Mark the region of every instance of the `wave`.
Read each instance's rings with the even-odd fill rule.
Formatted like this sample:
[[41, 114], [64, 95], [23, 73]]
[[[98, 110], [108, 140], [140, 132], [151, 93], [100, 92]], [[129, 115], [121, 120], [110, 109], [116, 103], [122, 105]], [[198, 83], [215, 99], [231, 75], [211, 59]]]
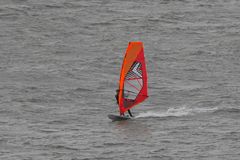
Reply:
[[219, 109], [217, 107], [211, 108], [193, 108], [181, 107], [179, 108], [170, 108], [166, 111], [165, 112], [161, 112], [149, 111], [144, 113], [140, 113], [140, 114], [136, 116], [136, 118], [149, 117], [163, 117], [161, 118], [168, 117], [180, 117], [184, 116], [193, 115], [200, 113], [210, 113], [214, 112]]

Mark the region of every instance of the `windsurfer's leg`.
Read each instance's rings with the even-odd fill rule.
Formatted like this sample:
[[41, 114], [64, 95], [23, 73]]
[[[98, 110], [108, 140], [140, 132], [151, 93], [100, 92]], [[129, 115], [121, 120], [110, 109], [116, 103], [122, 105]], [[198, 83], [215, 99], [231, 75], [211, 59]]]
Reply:
[[131, 118], [132, 117], [133, 117], [130, 110], [128, 110], [128, 112]]

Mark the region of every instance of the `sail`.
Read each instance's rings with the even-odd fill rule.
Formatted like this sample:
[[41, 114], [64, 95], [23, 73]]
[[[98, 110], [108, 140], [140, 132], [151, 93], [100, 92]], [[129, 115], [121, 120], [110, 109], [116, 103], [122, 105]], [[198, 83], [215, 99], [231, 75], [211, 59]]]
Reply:
[[130, 42], [126, 51], [125, 57], [124, 58], [120, 75], [119, 87], [119, 91], [117, 99], [118, 101], [120, 113], [121, 114], [130, 109], [136, 105], [142, 102], [148, 97], [147, 84], [147, 74], [145, 60], [144, 56], [143, 43], [141, 42]]

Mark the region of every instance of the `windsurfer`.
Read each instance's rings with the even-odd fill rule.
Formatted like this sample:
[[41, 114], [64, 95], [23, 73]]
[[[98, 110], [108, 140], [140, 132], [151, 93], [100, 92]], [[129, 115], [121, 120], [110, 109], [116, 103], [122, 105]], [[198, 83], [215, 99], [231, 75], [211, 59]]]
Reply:
[[119, 93], [119, 89], [117, 89], [116, 92], [115, 99], [116, 97], [117, 104], [119, 104], [119, 99], [118, 101]]
[[[119, 103], [118, 97], [119, 95], [119, 89], [118, 90], [117, 88], [115, 97], [116, 99], [118, 105]], [[131, 112], [129, 108], [128, 113], [130, 116], [131, 117], [133, 117]], [[124, 116], [124, 113], [120, 114]]]

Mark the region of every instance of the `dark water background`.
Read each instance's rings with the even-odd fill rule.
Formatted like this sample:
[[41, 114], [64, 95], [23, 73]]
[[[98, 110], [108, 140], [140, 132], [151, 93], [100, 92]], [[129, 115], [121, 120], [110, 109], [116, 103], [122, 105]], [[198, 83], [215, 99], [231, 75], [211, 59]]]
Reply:
[[[198, 160], [240, 160], [240, 1], [236, 0], [148, 0], [37, 0], [0, 0], [0, 160], [50, 160], [125, 159]], [[135, 120], [120, 122], [112, 122], [107, 118], [107, 114], [117, 114], [118, 110], [114, 98], [115, 91], [117, 87], [122, 58], [129, 41], [144, 41], [145, 53], [149, 78], [149, 100], [135, 108], [133, 112], [136, 116]]]

